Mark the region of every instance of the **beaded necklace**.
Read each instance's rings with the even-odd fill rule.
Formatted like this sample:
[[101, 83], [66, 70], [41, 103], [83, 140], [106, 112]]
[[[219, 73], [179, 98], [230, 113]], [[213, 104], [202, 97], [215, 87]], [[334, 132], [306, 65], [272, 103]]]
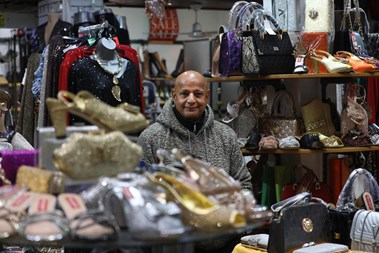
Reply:
[[121, 88], [118, 86], [119, 82], [117, 76], [120, 72], [122, 70], [123, 64], [123, 63], [120, 56], [117, 54], [116, 54], [118, 62], [118, 67], [116, 71], [114, 72], [112, 72], [105, 68], [101, 62], [98, 58], [95, 52], [93, 55], [93, 57], [102, 69], [107, 73], [114, 76], [113, 77], [112, 80], [114, 85], [113, 85], [111, 90], [112, 94], [116, 100], [121, 102], [121, 98], [120, 96], [121, 92]]

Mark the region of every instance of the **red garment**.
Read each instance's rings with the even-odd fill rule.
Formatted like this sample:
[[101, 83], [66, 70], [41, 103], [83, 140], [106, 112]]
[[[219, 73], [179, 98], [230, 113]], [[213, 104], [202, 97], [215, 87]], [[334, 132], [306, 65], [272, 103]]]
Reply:
[[[70, 50], [66, 52], [63, 60], [60, 66], [58, 86], [58, 91], [63, 90], [68, 90], [68, 75], [70, 71], [72, 64], [77, 60], [83, 57], [89, 56], [93, 54], [95, 47], [82, 46], [77, 48]], [[140, 65], [137, 53], [138, 52], [129, 46], [118, 44], [116, 40], [116, 49], [120, 56], [129, 60], [133, 61], [137, 65], [140, 78], [139, 79], [139, 84], [141, 95], [141, 112], [144, 113], [144, 101], [142, 81], [140, 69]]]
[[367, 85], [366, 100], [372, 111], [372, 119], [369, 120], [368, 123], [374, 123], [379, 124], [379, 119], [375, 118], [377, 117], [377, 113], [379, 101], [379, 78], [378, 78], [371, 77], [367, 79], [368, 84]]

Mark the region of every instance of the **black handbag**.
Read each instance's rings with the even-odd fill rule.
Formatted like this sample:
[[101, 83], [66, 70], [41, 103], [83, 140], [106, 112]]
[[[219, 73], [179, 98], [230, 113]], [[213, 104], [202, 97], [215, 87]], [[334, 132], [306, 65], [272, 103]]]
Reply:
[[[281, 30], [275, 18], [266, 12], [259, 9], [255, 11], [254, 19], [251, 22], [250, 27], [257, 27], [257, 29], [251, 29], [248, 31], [244, 31], [242, 35], [242, 56], [241, 71], [243, 75], [257, 75], [280, 74], [288, 74], [293, 72], [295, 61], [293, 54], [293, 47], [288, 32]], [[263, 24], [263, 20], [268, 20], [275, 28], [274, 34], [265, 33], [265, 28]]]
[[346, 206], [341, 206], [333, 208], [331, 207], [328, 209], [330, 218], [331, 238], [331, 242], [335, 243], [344, 244], [350, 248], [351, 244], [350, 232], [355, 213], [360, 209], [352, 205], [344, 205]]
[[270, 225], [269, 232], [268, 252], [273, 253], [285, 253], [299, 248], [308, 243], [319, 243], [328, 242], [330, 238], [329, 226], [330, 226], [327, 206], [323, 203], [310, 202], [310, 193], [304, 192], [283, 201], [279, 202], [271, 207], [275, 215]]
[[368, 23], [366, 15], [363, 9], [359, 8], [359, 1], [354, 0], [355, 8], [348, 9], [348, 1], [345, 0], [344, 10], [335, 10], [335, 25], [336, 29], [335, 34], [333, 52], [342, 51], [347, 51], [351, 52], [356, 55], [367, 55], [368, 53], [366, 42], [368, 39]]

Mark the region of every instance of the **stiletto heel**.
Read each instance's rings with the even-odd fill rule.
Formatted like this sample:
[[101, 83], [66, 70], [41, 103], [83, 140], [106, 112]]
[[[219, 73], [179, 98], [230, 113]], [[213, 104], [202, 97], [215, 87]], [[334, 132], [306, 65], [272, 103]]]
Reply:
[[64, 138], [66, 135], [66, 117], [67, 109], [63, 102], [59, 100], [50, 98], [47, 98], [46, 101], [47, 107], [50, 117], [51, 122], [55, 130], [55, 134], [57, 138]]
[[53, 126], [55, 127], [57, 137], [61, 137], [65, 135], [65, 129], [66, 125], [65, 123], [66, 115], [62, 116], [64, 112], [68, 111], [70, 113], [76, 115], [93, 124], [107, 131], [112, 131], [117, 130], [126, 133], [135, 133], [141, 131], [149, 125], [149, 121], [145, 117], [139, 110], [138, 106], [130, 105], [126, 103], [121, 104], [117, 107], [113, 107], [105, 103], [97, 98], [89, 92], [85, 90], [81, 90], [75, 95], [68, 91], [60, 91], [58, 94], [58, 99], [52, 98], [47, 98], [46, 102], [50, 116], [52, 119]]
[[169, 175], [164, 173], [157, 172], [153, 174], [145, 173], [145, 176], [155, 183], [164, 187], [171, 198], [178, 203], [182, 211], [182, 216], [185, 223], [195, 228], [205, 230], [216, 230], [231, 227], [241, 227], [246, 225], [246, 219], [244, 214], [230, 207], [216, 204], [200, 192], [195, 190], [188, 185]]

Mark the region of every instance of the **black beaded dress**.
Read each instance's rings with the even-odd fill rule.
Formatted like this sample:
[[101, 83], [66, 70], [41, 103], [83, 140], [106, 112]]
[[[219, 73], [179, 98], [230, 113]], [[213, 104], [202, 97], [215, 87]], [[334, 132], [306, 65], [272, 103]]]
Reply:
[[[81, 90], [87, 90], [104, 102], [112, 106], [116, 106], [121, 103], [126, 102], [141, 107], [141, 95], [139, 83], [139, 76], [138, 67], [132, 60], [127, 60], [127, 65], [122, 75], [118, 79], [121, 92], [120, 97], [122, 101], [117, 101], [113, 95], [111, 90], [113, 86], [113, 75], [106, 72], [95, 60], [90, 57], [83, 57], [74, 62], [69, 73], [69, 85], [68, 90], [76, 95]], [[86, 121], [74, 116], [71, 116], [71, 124], [76, 125]]]

